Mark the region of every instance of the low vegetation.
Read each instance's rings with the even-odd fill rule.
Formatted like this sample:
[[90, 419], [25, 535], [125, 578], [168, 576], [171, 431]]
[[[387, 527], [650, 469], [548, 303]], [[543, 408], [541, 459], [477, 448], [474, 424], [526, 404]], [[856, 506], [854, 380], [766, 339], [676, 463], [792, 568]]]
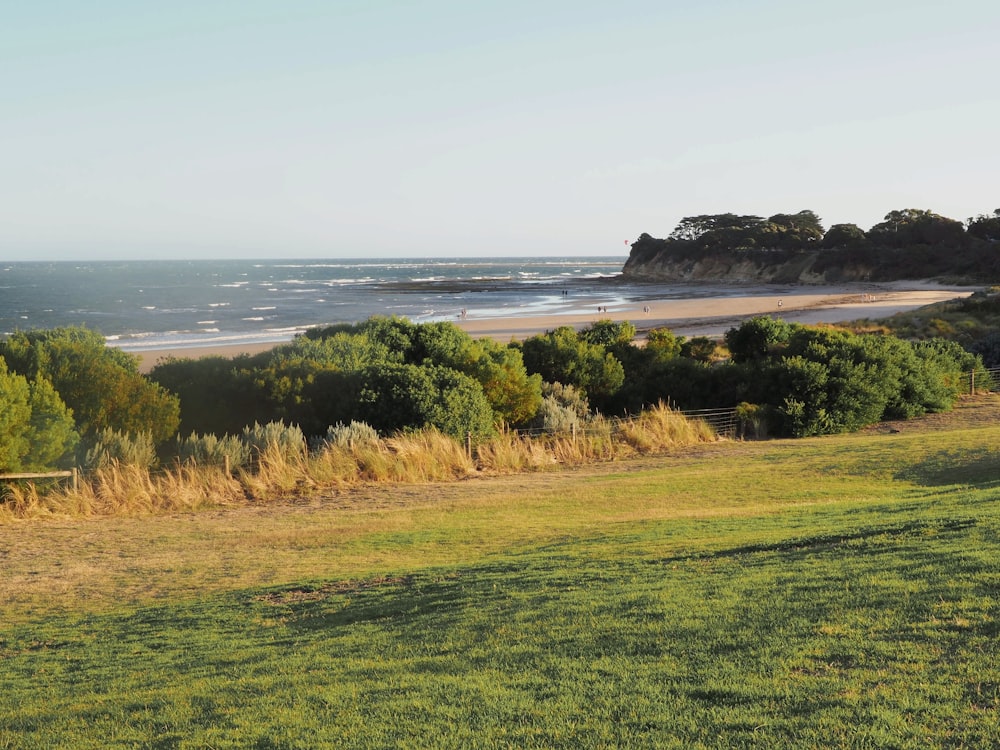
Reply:
[[998, 487], [1000, 399], [989, 396], [961, 402], [952, 413], [845, 435], [789, 441], [709, 443], [683, 454], [468, 481], [316, 493], [292, 502], [246, 505], [216, 513], [61, 520], [11, 526], [0, 542], [5, 574], [0, 579], [0, 746], [63, 748], [172, 747], [523, 747], [576, 748], [855, 747], [946, 748], [995, 746], [1000, 738], [996, 574], [1000, 560]]
[[[0, 505], [0, 522], [31, 518], [89, 515], [140, 515], [267, 502], [375, 483], [419, 483], [550, 469], [602, 460], [617, 460], [715, 441], [717, 435], [703, 422], [688, 419], [661, 404], [633, 420], [593, 419], [574, 432], [553, 434], [504, 432], [475, 444], [462, 442], [433, 428], [380, 438], [367, 424], [336, 425], [310, 449], [301, 430], [278, 423], [259, 424], [222, 444], [216, 438], [193, 435], [181, 442], [188, 457], [153, 472], [146, 461], [109, 461], [95, 465], [75, 487], [10, 484]], [[127, 446], [122, 450], [129, 455], [143, 447]]]
[[981, 359], [953, 342], [934, 339], [912, 343], [893, 337], [795, 325], [758, 317], [728, 331], [723, 359], [716, 343], [683, 340], [665, 329], [654, 330], [640, 347], [633, 324], [603, 320], [579, 331], [565, 326], [506, 346], [472, 338], [451, 323], [418, 325], [394, 318], [374, 318], [362, 324], [321, 329], [255, 357], [172, 360], [156, 367], [148, 379], [139, 374], [134, 358], [106, 347], [98, 335], [78, 328], [16, 334], [0, 344], [0, 473], [79, 467], [86, 473], [81, 489], [13, 485], [4, 489], [0, 517], [19, 518], [56, 513], [160, 512], [233, 503], [234, 497], [253, 502], [364, 482], [409, 482], [464, 477], [477, 472], [503, 473], [654, 453], [711, 439], [710, 431], [666, 409], [729, 409], [739, 416], [740, 437], [821, 435], [853, 430], [884, 420], [949, 410], [974, 372], [981, 387], [989, 384]]
[[876, 321], [866, 320], [854, 322], [848, 326], [852, 331], [889, 335], [908, 340], [925, 340], [939, 338], [956, 342], [969, 351], [982, 357], [983, 362], [987, 368], [1000, 367], [1000, 288], [993, 288], [977, 292], [968, 297], [934, 304], [912, 311]]

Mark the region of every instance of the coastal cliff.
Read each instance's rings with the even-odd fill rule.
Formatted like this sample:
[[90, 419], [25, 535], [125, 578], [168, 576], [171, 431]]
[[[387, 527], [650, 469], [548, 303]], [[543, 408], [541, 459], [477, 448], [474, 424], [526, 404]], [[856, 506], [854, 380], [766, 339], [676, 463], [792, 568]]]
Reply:
[[823, 284], [871, 280], [873, 270], [871, 266], [857, 262], [831, 263], [830, 253], [817, 250], [792, 252], [776, 251], [735, 252], [727, 251], [694, 254], [674, 252], [670, 243], [644, 235], [632, 247], [631, 253], [622, 270], [623, 278], [634, 281], [677, 282]]
[[888, 281], [920, 278], [959, 283], [996, 283], [1000, 276], [1000, 209], [960, 222], [920, 208], [889, 211], [884, 220], [865, 231], [854, 224], [835, 224], [825, 231], [816, 212], [781, 213], [766, 217], [727, 213], [684, 217], [666, 239], [658, 239], [644, 233], [631, 246], [630, 256], [622, 270], [622, 277], [631, 281], [680, 282], [817, 284], [859, 281]]

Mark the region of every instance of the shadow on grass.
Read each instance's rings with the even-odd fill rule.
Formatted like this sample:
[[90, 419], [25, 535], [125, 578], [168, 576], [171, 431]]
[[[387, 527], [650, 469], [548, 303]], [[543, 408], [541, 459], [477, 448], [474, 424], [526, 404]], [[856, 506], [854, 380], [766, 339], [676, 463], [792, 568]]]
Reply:
[[992, 487], [1000, 487], [1000, 452], [985, 447], [971, 454], [967, 451], [942, 450], [917, 463], [911, 465], [896, 474], [896, 479], [913, 482], [923, 486], [935, 487], [953, 485], [970, 486], [985, 489]]
[[851, 532], [827, 533], [744, 545], [718, 550], [670, 556], [656, 560], [653, 564], [669, 564], [683, 561], [720, 559], [760, 553], [785, 552], [817, 552], [828, 551], [850, 542], [882, 538], [912, 536], [962, 530], [975, 526], [977, 522], [973, 518], [955, 519], [913, 520], [903, 523], [863, 527]]
[[497, 565], [464, 569], [460, 572], [436, 573], [370, 579], [362, 581], [341, 581], [273, 590], [253, 598], [294, 616], [287, 624], [304, 631], [346, 627], [367, 623], [387, 623], [417, 618], [427, 622], [427, 617], [437, 627], [447, 627], [449, 623], [460, 618], [468, 608], [470, 599], [483, 606], [504, 600], [508, 585], [503, 582], [514, 576], [523, 577], [524, 567], [508, 564]]

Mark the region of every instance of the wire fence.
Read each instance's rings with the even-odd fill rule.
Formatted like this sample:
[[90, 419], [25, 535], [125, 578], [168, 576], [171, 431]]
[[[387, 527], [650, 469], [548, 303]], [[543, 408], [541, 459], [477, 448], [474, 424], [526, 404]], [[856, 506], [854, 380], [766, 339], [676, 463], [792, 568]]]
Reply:
[[[748, 426], [742, 423], [735, 407], [726, 407], [682, 410], [669, 403], [673, 411], [691, 420], [699, 420], [707, 424], [719, 437], [730, 438], [742, 438]], [[605, 420], [602, 426], [592, 426], [585, 422], [576, 423], [570, 428], [563, 430], [540, 428], [517, 429], [516, 434], [526, 437], [554, 436], [570, 437], [574, 438], [607, 430], [609, 426], [613, 430], [640, 418], [638, 417], [622, 417]], [[964, 374], [960, 392], [964, 395], [974, 395], [994, 391], [1000, 386], [1000, 366], [977, 371], [971, 371]]]
[[973, 395], [996, 390], [1000, 380], [1000, 367], [993, 367], [989, 368], [985, 368], [985, 377], [982, 371], [972, 371], [966, 374], [965, 384], [967, 388], [962, 392], [966, 395]]

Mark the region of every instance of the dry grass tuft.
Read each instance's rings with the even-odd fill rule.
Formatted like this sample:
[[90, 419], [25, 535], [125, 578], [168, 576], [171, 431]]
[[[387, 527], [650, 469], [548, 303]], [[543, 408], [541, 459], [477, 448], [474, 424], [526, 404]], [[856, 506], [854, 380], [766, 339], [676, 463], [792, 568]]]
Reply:
[[433, 428], [390, 438], [385, 441], [387, 449], [394, 455], [393, 469], [397, 473], [391, 478], [395, 481], [408, 482], [421, 482], [449, 480], [466, 476], [474, 472], [475, 467], [462, 445], [452, 438]]
[[468, 457], [464, 444], [433, 429], [395, 435], [389, 438], [342, 446], [329, 444], [314, 454], [292, 452], [276, 443], [267, 446], [250, 468], [239, 469], [233, 477], [217, 465], [199, 465], [191, 461], [154, 473], [142, 467], [115, 462], [86, 476], [75, 489], [60, 487], [42, 491], [32, 484], [10, 486], [0, 504], [0, 522], [58, 516], [137, 516], [245, 504], [313, 493], [321, 489], [350, 487], [368, 483], [419, 483], [456, 480], [481, 471], [493, 475], [545, 470], [558, 465], [577, 465], [660, 451], [715, 439], [709, 427], [700, 422], [691, 422], [662, 405], [629, 422], [619, 423], [604, 419], [594, 419], [576, 433], [530, 437], [506, 431], [476, 446], [475, 459]]
[[619, 438], [637, 452], [643, 454], [654, 453], [675, 448], [715, 440], [715, 434], [705, 422], [698, 420], [690, 420], [661, 402], [655, 407], [644, 411], [637, 419], [622, 423], [618, 432]]
[[541, 440], [535, 439], [506, 430], [491, 439], [476, 446], [476, 456], [478, 465], [481, 471], [491, 474], [508, 474], [539, 470], [553, 466], [557, 461]]

